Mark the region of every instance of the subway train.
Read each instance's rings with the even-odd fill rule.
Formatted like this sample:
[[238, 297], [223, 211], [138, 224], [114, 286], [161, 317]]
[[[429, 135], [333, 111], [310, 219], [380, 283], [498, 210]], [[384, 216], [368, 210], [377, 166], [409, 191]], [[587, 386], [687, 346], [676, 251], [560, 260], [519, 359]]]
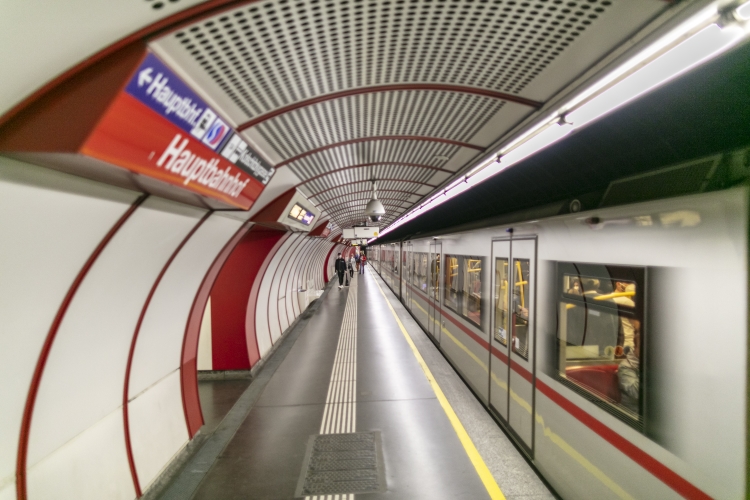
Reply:
[[748, 188], [741, 184], [731, 188], [601, 208], [444, 234], [421, 235], [383, 244], [373, 241], [368, 249], [371, 264], [543, 478], [562, 498], [743, 498], [747, 490], [746, 455], [748, 281]]

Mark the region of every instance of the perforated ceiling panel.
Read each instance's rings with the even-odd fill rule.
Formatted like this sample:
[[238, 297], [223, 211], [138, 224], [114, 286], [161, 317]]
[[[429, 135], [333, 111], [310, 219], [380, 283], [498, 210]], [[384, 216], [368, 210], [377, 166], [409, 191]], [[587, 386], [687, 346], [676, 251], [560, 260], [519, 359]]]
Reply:
[[394, 91], [350, 96], [305, 107], [279, 116], [258, 125], [258, 130], [273, 143], [279, 145], [279, 153], [287, 158], [324, 145], [364, 137], [389, 136], [397, 135], [448, 138], [468, 143], [476, 133], [506, 102], [500, 100], [474, 95], [436, 91]]
[[[299, 188], [319, 204], [318, 193], [342, 195], [367, 190], [367, 180], [380, 178], [379, 187], [402, 191], [389, 209], [388, 220], [445, 181], [538, 107], [668, 6], [667, 2], [654, 0], [277, 0], [242, 5], [185, 27], [153, 42], [152, 47], [205, 91], [235, 125], [261, 138], [268, 148], [265, 156], [284, 159], [275, 166], [290, 169], [303, 181]], [[344, 216], [331, 213], [339, 226], [361, 213], [367, 200], [351, 199]], [[341, 209], [323, 204], [325, 210]]]

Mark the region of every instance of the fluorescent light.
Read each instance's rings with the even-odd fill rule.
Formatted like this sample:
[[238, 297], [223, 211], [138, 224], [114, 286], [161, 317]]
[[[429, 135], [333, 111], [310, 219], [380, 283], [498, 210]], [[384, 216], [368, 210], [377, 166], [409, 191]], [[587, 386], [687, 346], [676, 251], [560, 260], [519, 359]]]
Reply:
[[470, 177], [481, 170], [488, 166], [497, 161], [497, 155], [492, 155], [494, 156], [484, 161], [480, 164], [472, 169], [466, 176]]
[[594, 120], [624, 105], [651, 90], [677, 77], [736, 43], [743, 36], [740, 29], [722, 29], [712, 23], [680, 44], [649, 63], [567, 115], [576, 128], [582, 127]]
[[712, 5], [703, 9], [677, 27], [666, 34], [624, 63], [619, 66], [577, 96], [566, 103], [565, 109], [569, 110], [588, 99], [641, 64], [668, 47], [676, 43], [687, 34], [713, 20], [717, 17], [718, 13], [716, 6]]
[[506, 168], [514, 164], [519, 162], [565, 137], [575, 128], [567, 123], [562, 124], [555, 123], [550, 125], [542, 131], [505, 155], [502, 162], [503, 168]]
[[[447, 187], [414, 210], [399, 219], [381, 233], [385, 233], [413, 219], [552, 144], [562, 139], [575, 129], [582, 128], [598, 118], [628, 103], [649, 91], [681, 75], [732, 47], [748, 34], [749, 24], [744, 22], [729, 23], [723, 30], [714, 22], [719, 20], [719, 12], [715, 3], [700, 11], [677, 27], [666, 34], [569, 101], [554, 114], [541, 120], [505, 145], [496, 153], [503, 158], [490, 157], [475, 167], [464, 177], [455, 180]], [[750, 0], [736, 8], [733, 12], [735, 18], [742, 21], [750, 20]], [[570, 122], [561, 121], [561, 116]]]
[[746, 20], [750, 20], [750, 2], [746, 2], [738, 7], [735, 11], [736, 16], [740, 19], [744, 21]]
[[526, 131], [501, 148], [500, 155], [504, 155], [514, 149], [534, 135], [538, 133], [545, 128], [551, 123], [557, 121], [559, 117], [557, 113], [542, 120]]

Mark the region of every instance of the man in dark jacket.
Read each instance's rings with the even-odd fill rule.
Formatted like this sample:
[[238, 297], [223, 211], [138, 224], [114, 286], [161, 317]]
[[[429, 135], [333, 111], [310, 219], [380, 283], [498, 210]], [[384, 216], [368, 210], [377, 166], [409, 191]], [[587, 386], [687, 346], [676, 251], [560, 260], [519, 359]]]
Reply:
[[342, 258], [341, 253], [338, 253], [338, 257], [335, 262], [335, 269], [338, 275], [339, 283], [339, 288], [342, 288], [344, 280], [344, 276], [347, 270], [347, 265], [346, 260]]

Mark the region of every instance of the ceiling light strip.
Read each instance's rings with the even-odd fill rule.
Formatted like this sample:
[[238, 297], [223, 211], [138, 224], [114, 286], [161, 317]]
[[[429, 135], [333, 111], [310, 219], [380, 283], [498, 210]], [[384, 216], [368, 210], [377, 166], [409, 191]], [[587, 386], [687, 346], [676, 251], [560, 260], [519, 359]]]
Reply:
[[502, 146], [491, 156], [464, 175], [383, 230], [381, 236], [516, 163], [561, 140], [575, 130], [583, 128], [605, 115], [725, 52], [747, 37], [750, 30], [750, 2], [746, 2], [729, 11], [719, 12], [717, 2], [702, 10], [628, 60], [559, 108], [556, 113], [546, 116]]

